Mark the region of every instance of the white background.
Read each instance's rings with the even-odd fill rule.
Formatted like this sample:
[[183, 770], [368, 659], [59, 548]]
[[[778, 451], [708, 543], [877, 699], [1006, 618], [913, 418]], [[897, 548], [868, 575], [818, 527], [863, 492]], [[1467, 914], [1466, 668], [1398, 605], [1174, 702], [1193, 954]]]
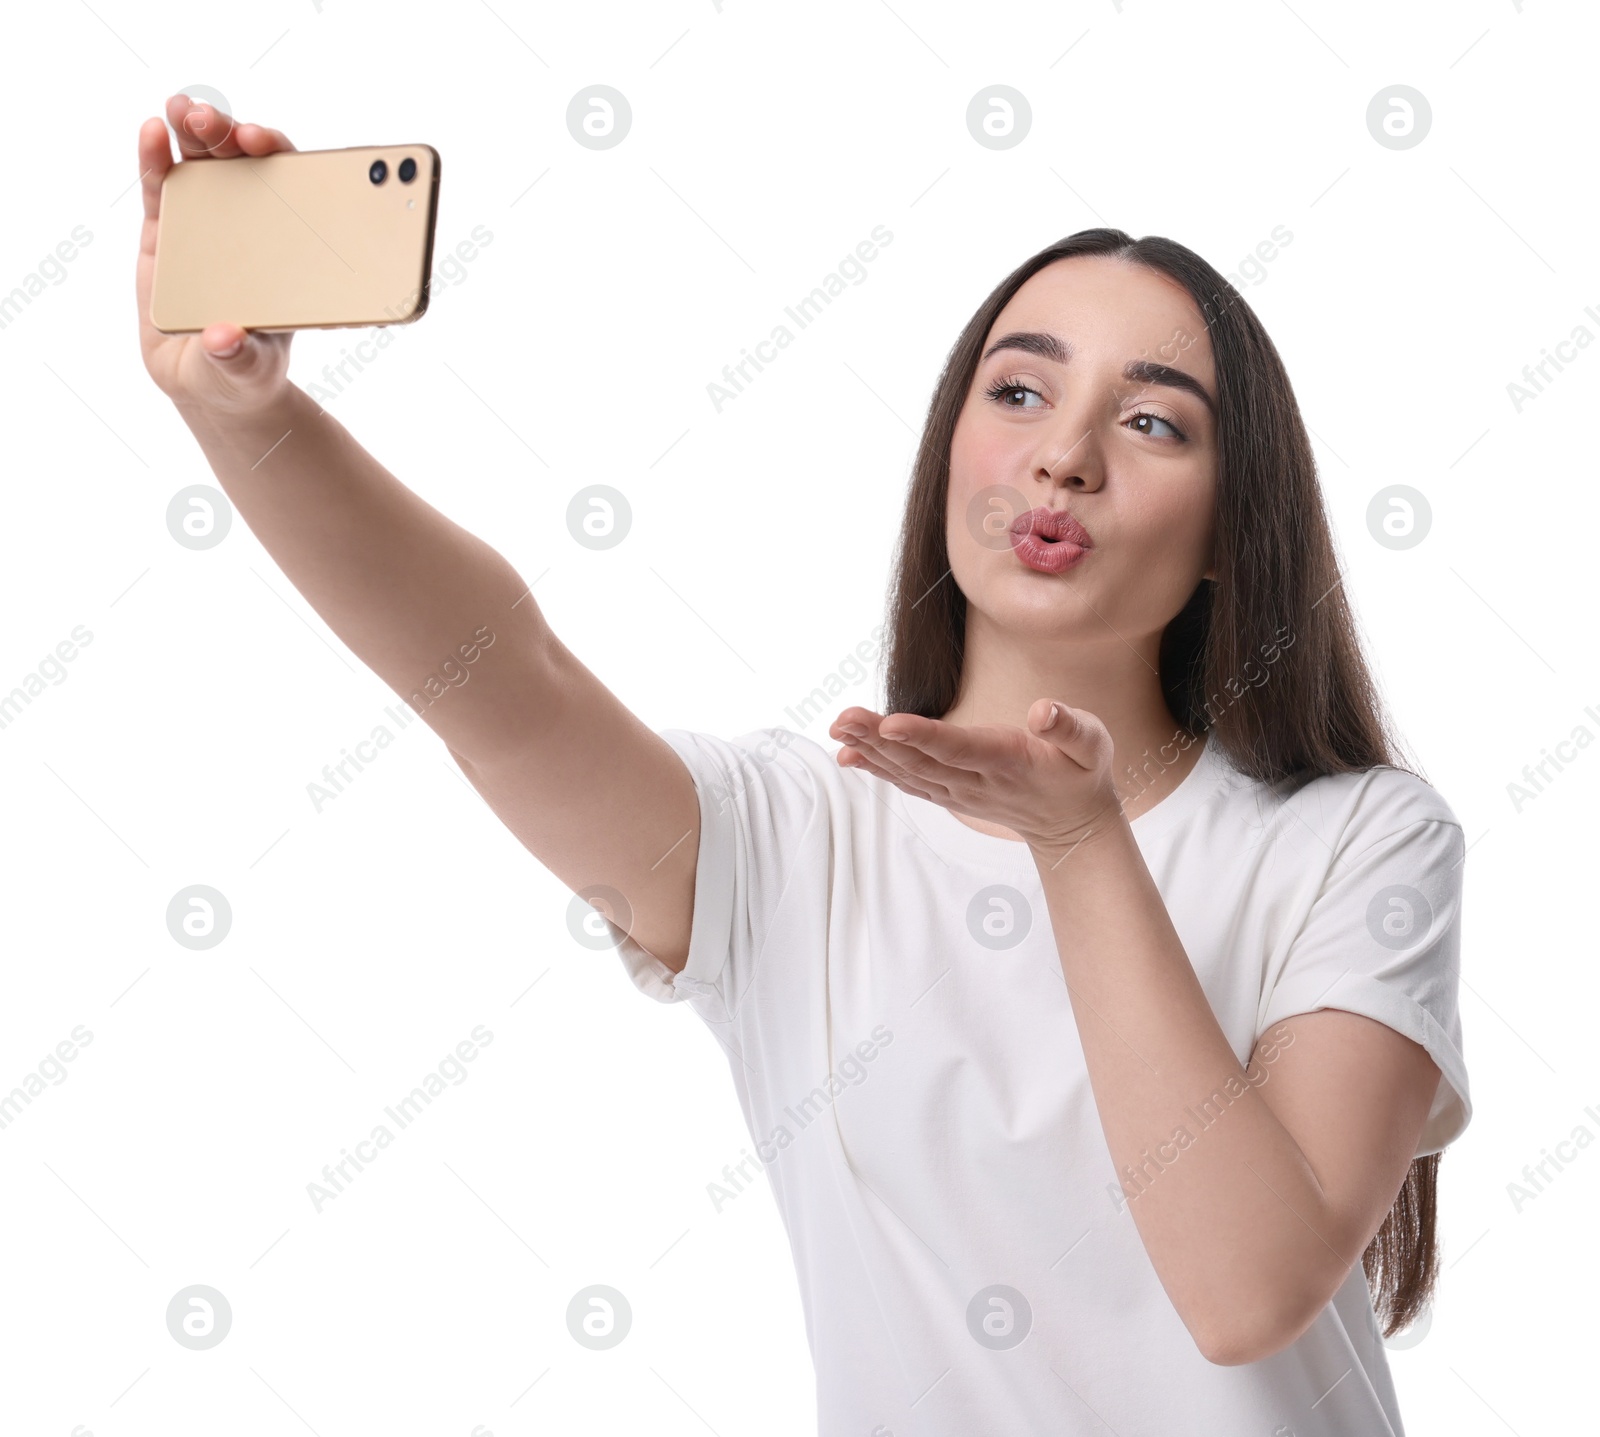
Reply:
[[[911, 459], [937, 371], [962, 324], [999, 277], [1049, 241], [1099, 223], [1180, 239], [1228, 273], [1280, 224], [1294, 236], [1246, 292], [1284, 355], [1312, 431], [1351, 593], [1402, 734], [1468, 831], [1462, 1010], [1475, 1120], [1442, 1162], [1443, 1285], [1427, 1336], [1390, 1356], [1410, 1434], [1571, 1431], [1580, 1420], [1600, 1155], [1592, 1145], [1517, 1213], [1506, 1186], [1578, 1125], [1600, 1136], [1592, 893], [1600, 755], [1587, 748], [1519, 814], [1507, 785], [1579, 726], [1600, 733], [1600, 676], [1592, 636], [1595, 347], [1517, 413], [1506, 387], [1600, 305], [1592, 202], [1594, 13], [1578, 4], [1082, 3], [1046, 6], [706, 3], [178, 6], [96, 1], [7, 12], [5, 293], [81, 224], [93, 241], [0, 335], [6, 466], [0, 691], [10, 691], [80, 624], [93, 640], [0, 735], [7, 887], [0, 1093], [19, 1083], [80, 1023], [94, 1040], [0, 1136], [6, 1275], [0, 1322], [6, 1432], [436, 1434], [620, 1431], [803, 1434], [814, 1430], [813, 1380], [788, 1246], [764, 1182], [715, 1213], [706, 1188], [748, 1143], [721, 1049], [686, 1006], [655, 1005], [567, 931], [568, 893], [504, 831], [419, 722], [318, 814], [306, 786], [397, 702], [297, 595], [242, 523], [207, 552], [174, 543], [164, 515], [179, 488], [213, 479], [190, 435], [141, 369], [134, 322], [136, 128], [177, 88], [204, 82], [305, 149], [426, 140], [443, 154], [440, 250], [485, 225], [493, 240], [329, 409], [413, 489], [508, 555], [564, 641], [648, 724], [733, 735], [774, 725], [878, 625]], [[495, 1037], [455, 1086], [319, 1214], [306, 1187], [480, 1023]], [[705, 388], [880, 224], [894, 233], [867, 273], [720, 415]], [[595, 1282], [626, 1294], [635, 1326], [619, 1348], [591, 1353], [566, 1333], [566, 1302]], [[622, 546], [593, 553], [567, 534], [566, 503], [591, 482], [623, 490], [635, 524]], [[226, 893], [234, 924], [222, 945], [195, 953], [168, 936], [167, 902], [196, 882]], [[594, 82], [628, 96], [634, 128], [613, 150], [585, 150], [566, 131], [568, 100]], [[1030, 98], [1034, 128], [1013, 150], [981, 148], [964, 125], [975, 92], [1001, 82]], [[167, 1334], [168, 1300], [196, 1282], [226, 1294], [234, 1325], [220, 1346], [191, 1352]], [[1368, 134], [1367, 102], [1393, 82], [1422, 90], [1434, 114], [1424, 143], [1396, 152]], [[1372, 541], [1366, 505], [1393, 482], [1427, 495], [1433, 530], [1405, 552]], [[309, 385], [353, 336], [299, 335], [291, 375]]]

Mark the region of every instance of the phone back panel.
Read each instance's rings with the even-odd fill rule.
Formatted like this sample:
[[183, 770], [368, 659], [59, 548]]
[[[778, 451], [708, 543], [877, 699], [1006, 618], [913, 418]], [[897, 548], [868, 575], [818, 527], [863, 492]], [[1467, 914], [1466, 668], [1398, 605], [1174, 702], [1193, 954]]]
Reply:
[[[438, 153], [428, 145], [364, 147], [178, 162], [163, 183], [151, 304], [152, 324], [164, 332], [193, 332], [225, 320], [253, 330], [359, 326], [405, 322], [419, 317], [426, 307], [440, 168]], [[417, 174], [409, 184], [398, 179], [399, 162], [408, 157], [416, 161]], [[376, 158], [387, 162], [387, 179], [372, 184], [368, 169]]]

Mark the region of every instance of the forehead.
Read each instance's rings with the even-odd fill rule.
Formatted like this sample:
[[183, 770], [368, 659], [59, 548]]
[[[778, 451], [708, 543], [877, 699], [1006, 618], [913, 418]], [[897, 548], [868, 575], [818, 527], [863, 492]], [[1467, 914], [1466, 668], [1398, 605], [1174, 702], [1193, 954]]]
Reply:
[[[1002, 309], [985, 340], [985, 348], [1000, 336], [1019, 330], [1050, 332], [1069, 342], [1078, 353], [1099, 355], [1118, 364], [1130, 359], [1162, 357], [1206, 381], [1214, 380], [1214, 364], [1204, 320], [1189, 293], [1176, 281], [1144, 265], [1094, 254], [1056, 261], [1032, 275]], [[1156, 355], [1166, 345], [1166, 355]]]

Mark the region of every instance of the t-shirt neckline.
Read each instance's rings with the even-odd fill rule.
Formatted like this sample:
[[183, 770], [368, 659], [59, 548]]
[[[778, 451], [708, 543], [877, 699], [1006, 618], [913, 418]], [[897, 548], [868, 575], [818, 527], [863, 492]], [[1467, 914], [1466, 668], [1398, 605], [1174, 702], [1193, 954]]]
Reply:
[[[934, 800], [916, 798], [894, 787], [900, 810], [923, 836], [948, 853], [952, 848], [965, 860], [992, 867], [1035, 867], [1027, 843], [975, 830]], [[1176, 787], [1152, 807], [1129, 820], [1131, 830], [1140, 844], [1166, 833], [1186, 819], [1215, 788], [1224, 765], [1209, 732], [1200, 739], [1201, 751], [1194, 765]]]

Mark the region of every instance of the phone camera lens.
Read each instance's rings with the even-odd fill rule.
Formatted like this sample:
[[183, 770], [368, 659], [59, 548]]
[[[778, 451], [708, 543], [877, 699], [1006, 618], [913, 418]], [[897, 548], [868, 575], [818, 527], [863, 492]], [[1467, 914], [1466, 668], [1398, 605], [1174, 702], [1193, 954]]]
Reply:
[[377, 185], [382, 184], [387, 176], [387, 166], [385, 160], [378, 159], [373, 161], [369, 169], [369, 178], [372, 184]]
[[417, 164], [413, 158], [407, 157], [400, 162], [397, 172], [399, 179], [406, 184], [413, 181], [417, 172]]

